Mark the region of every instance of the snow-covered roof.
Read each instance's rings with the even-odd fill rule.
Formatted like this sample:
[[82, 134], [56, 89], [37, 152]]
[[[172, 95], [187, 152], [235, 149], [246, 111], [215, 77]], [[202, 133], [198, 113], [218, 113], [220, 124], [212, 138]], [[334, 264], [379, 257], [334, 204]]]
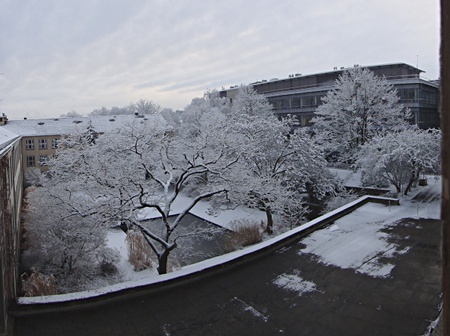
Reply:
[[13, 142], [15, 139], [19, 138], [19, 135], [12, 132], [0, 126], [0, 153], [1, 153], [3, 149]]
[[0, 129], [4, 129], [22, 136], [31, 136], [54, 135], [71, 134], [84, 130], [91, 120], [92, 125], [95, 130], [100, 133], [106, 133], [119, 128], [123, 125], [130, 124], [137, 121], [152, 120], [156, 123], [157, 122], [165, 123], [164, 119], [159, 115], [147, 115], [143, 116], [127, 115], [119, 115], [115, 116], [76, 117], [59, 118], [39, 119], [13, 120], [8, 120], [7, 124], [0, 126]]

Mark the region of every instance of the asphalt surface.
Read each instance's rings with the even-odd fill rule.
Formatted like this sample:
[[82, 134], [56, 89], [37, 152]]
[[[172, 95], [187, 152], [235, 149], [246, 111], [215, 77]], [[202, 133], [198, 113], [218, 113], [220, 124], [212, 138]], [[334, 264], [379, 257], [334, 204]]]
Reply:
[[[432, 320], [437, 318], [441, 290], [440, 221], [431, 219], [404, 219], [384, 229], [390, 242], [397, 244], [407, 252], [388, 259], [395, 265], [389, 278], [378, 278], [319, 262], [314, 255], [300, 252], [303, 246], [301, 241], [248, 264], [237, 267], [227, 272], [187, 285], [154, 294], [144, 294], [138, 298], [128, 299], [94, 308], [65, 312], [16, 317], [14, 324], [15, 335], [231, 335], [424, 335]], [[310, 281], [316, 285], [312, 291], [301, 294], [275, 284], [281, 274], [301, 275], [304, 281]]]

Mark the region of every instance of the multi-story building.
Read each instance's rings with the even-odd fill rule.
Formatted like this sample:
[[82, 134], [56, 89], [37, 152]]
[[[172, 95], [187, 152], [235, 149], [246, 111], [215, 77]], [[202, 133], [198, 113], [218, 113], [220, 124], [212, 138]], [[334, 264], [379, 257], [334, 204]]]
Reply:
[[[333, 86], [345, 68], [334, 68], [333, 71], [308, 75], [303, 75], [299, 73], [290, 75], [286, 78], [282, 79], [275, 78], [251, 83], [256, 92], [265, 96], [273, 106], [274, 113], [281, 116], [289, 114], [297, 116], [302, 126], [310, 125], [310, 121], [313, 117], [317, 107], [321, 104], [321, 100]], [[439, 103], [439, 81], [431, 81], [420, 77], [422, 70], [404, 63], [370, 66], [365, 66], [376, 75], [385, 78], [397, 91], [400, 98], [399, 102], [409, 108], [413, 116], [412, 122], [416, 124], [421, 128], [438, 128], [440, 122], [438, 109]], [[220, 96], [229, 98], [232, 102], [238, 91], [239, 86], [233, 86], [229, 89], [221, 91]]]

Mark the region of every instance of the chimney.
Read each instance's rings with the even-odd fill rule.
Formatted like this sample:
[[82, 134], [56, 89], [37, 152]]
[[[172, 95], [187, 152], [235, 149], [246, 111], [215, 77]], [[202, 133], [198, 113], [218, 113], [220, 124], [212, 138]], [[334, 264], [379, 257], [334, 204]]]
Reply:
[[4, 125], [6, 124], [8, 120], [6, 115], [3, 113], [2, 114], [0, 117], [0, 125]]

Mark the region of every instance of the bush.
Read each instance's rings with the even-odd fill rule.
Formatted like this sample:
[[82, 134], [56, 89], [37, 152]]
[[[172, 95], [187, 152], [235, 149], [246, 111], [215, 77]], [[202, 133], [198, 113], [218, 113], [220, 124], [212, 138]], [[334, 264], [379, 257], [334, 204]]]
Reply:
[[231, 222], [230, 228], [232, 232], [228, 234], [228, 236], [225, 242], [225, 250], [232, 251], [237, 249], [243, 247], [257, 243], [262, 241], [262, 237], [264, 230], [264, 223], [262, 222], [258, 223], [247, 220], [235, 220]]
[[127, 243], [128, 249], [129, 262], [133, 265], [135, 271], [141, 271], [152, 267], [151, 253], [151, 249], [149, 245], [145, 240], [144, 236], [139, 232], [132, 230], [128, 230], [126, 239]]
[[45, 275], [39, 272], [35, 269], [32, 269], [31, 276], [27, 273], [23, 273], [20, 278], [21, 282], [21, 288], [23, 292], [26, 297], [38, 296], [47, 295], [53, 295], [57, 293], [55, 282], [55, 278], [51, 275]]

